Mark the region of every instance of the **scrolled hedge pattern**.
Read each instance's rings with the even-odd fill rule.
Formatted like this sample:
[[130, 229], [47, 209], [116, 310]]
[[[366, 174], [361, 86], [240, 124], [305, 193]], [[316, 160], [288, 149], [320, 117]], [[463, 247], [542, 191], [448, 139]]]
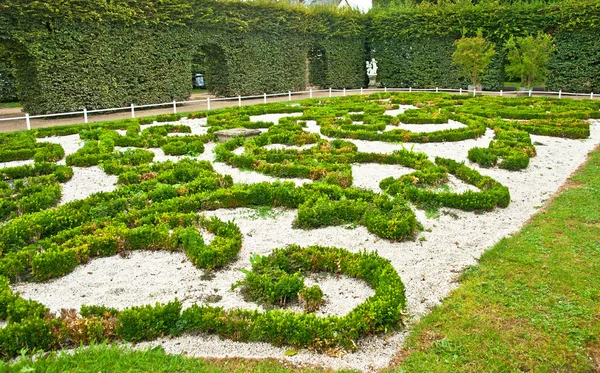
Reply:
[[[388, 154], [362, 152], [351, 139], [357, 133], [382, 136], [387, 128], [409, 122], [415, 124], [442, 124], [451, 118], [465, 124], [464, 128], [426, 133], [402, 132], [402, 141], [420, 142], [449, 141], [478, 137], [490, 129], [496, 133], [488, 148], [472, 148], [468, 157], [482, 166], [497, 166], [510, 170], [523, 169], [536, 152], [530, 134], [580, 139], [589, 136], [589, 118], [599, 118], [600, 108], [596, 102], [529, 98], [509, 99], [452, 95], [380, 93], [370, 95], [315, 99], [296, 102], [221, 109], [187, 114], [188, 118], [207, 118], [208, 135], [192, 136], [190, 127], [178, 123], [179, 115], [40, 129], [31, 132], [0, 135], [0, 141], [10, 149], [22, 151], [30, 147], [41, 154], [33, 165], [0, 169], [0, 175], [12, 184], [0, 182], [0, 193], [14, 187], [26, 194], [40, 185], [49, 190], [71, 178], [73, 168], [52, 163], [65, 156], [61, 148], [47, 145], [42, 138], [60, 135], [78, 135], [86, 144], [65, 159], [72, 167], [100, 166], [107, 173], [119, 176], [117, 190], [101, 193], [54, 208], [40, 208], [7, 215], [0, 227], [0, 318], [9, 324], [0, 330], [0, 354], [4, 359], [17, 355], [22, 348], [51, 350], [102, 341], [138, 341], [187, 332], [205, 332], [240, 341], [260, 341], [326, 351], [355, 350], [361, 337], [402, 327], [406, 302], [403, 283], [389, 261], [369, 252], [351, 253], [340, 248], [291, 246], [273, 251], [270, 255], [252, 258], [252, 267], [239, 285], [250, 300], [269, 305], [265, 312], [223, 308], [197, 304], [183, 310], [181, 301], [116, 310], [97, 305], [83, 306], [79, 314], [68, 310], [52, 316], [46, 307], [11, 292], [9, 281], [43, 281], [65, 275], [94, 257], [109, 256], [133, 250], [166, 250], [183, 252], [195, 267], [215, 272], [233, 262], [242, 248], [242, 234], [236, 224], [198, 215], [203, 211], [244, 207], [284, 207], [298, 210], [293, 227], [303, 229], [342, 225], [361, 225], [378, 237], [392, 241], [411, 239], [421, 228], [409, 203], [422, 209], [447, 207], [476, 212], [509, 206], [511, 193], [505, 186], [462, 163], [439, 157], [432, 162], [427, 155], [403, 148]], [[375, 289], [375, 294], [344, 317], [314, 315], [324, 297], [321, 288], [304, 286], [303, 277], [322, 271], [362, 279]], [[314, 180], [301, 186], [283, 181], [236, 185], [230, 175], [217, 174], [210, 162], [195, 159], [217, 129], [236, 128], [264, 128], [264, 133], [251, 139], [235, 138], [214, 148], [216, 158], [233, 166], [284, 178], [300, 177]], [[383, 193], [353, 187], [352, 165], [363, 163], [395, 164], [414, 169], [412, 173], [380, 182]], [[450, 174], [478, 189], [458, 194], [442, 189]], [[160, 148], [167, 153], [189, 155], [176, 162], [155, 162], [151, 148]], [[276, 123], [253, 121], [249, 117], [271, 113], [291, 113]], [[298, 314], [284, 308], [287, 303], [298, 301], [306, 311]], [[402, 105], [415, 106], [396, 117], [385, 113]], [[209, 244], [204, 242], [203, 230], [216, 236]], [[325, 138], [331, 130], [346, 131], [335, 138]], [[316, 123], [320, 133], [308, 129]], [[168, 136], [177, 132], [186, 136]]]
[[[100, 307], [82, 309], [82, 316], [67, 323], [64, 318], [49, 314], [47, 308], [37, 302], [24, 300], [10, 290], [7, 279], [0, 276], [0, 316], [6, 315], [10, 323], [0, 331], [0, 357], [11, 357], [23, 348], [48, 350], [72, 346], [75, 341], [81, 341], [81, 334], [93, 335], [99, 339], [136, 341], [152, 339], [162, 335], [177, 335], [185, 331], [201, 331], [240, 341], [266, 341], [274, 344], [313, 348], [322, 351], [340, 349], [353, 350], [357, 348], [356, 342], [361, 336], [378, 333], [401, 327], [404, 323], [402, 311], [406, 305], [403, 283], [389, 261], [369, 252], [353, 253], [341, 249], [317, 246], [305, 247], [292, 246], [276, 250], [272, 254], [262, 259], [263, 265], [287, 273], [327, 272], [362, 279], [375, 289], [375, 294], [343, 317], [329, 316], [320, 318], [312, 313], [299, 313], [283, 310], [273, 310], [264, 312], [239, 310], [225, 310], [219, 307], [193, 305], [181, 313], [181, 303], [176, 300], [170, 303], [127, 308], [121, 312]], [[82, 334], [81, 325], [86, 329]]]

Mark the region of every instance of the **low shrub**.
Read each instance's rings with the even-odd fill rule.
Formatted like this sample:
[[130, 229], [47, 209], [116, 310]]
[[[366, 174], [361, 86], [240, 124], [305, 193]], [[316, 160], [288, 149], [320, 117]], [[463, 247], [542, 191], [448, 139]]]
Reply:
[[154, 306], [149, 305], [129, 308], [120, 312], [117, 317], [117, 322], [116, 335], [126, 341], [134, 342], [146, 340], [150, 340], [163, 335], [175, 335], [179, 334], [178, 322], [180, 318], [182, 303], [176, 300], [165, 304], [158, 303]]

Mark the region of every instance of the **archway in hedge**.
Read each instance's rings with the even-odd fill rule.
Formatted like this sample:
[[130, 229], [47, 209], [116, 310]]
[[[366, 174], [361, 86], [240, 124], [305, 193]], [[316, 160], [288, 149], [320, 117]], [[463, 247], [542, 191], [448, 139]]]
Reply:
[[217, 44], [213, 43], [208, 43], [199, 47], [197, 51], [192, 57], [192, 74], [199, 73], [203, 73], [206, 87], [209, 92], [217, 96], [227, 95], [229, 92], [229, 66], [227, 56], [225, 50]]
[[308, 83], [312, 86], [320, 88], [326, 88], [328, 85], [327, 71], [328, 67], [327, 62], [327, 53], [325, 49], [320, 45], [314, 45], [309, 49], [308, 56], [308, 65], [307, 70], [308, 76]]

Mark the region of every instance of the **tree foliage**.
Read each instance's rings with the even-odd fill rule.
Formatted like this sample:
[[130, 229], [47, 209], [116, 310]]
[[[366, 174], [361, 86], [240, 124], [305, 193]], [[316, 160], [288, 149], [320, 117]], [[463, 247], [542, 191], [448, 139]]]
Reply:
[[522, 84], [530, 88], [534, 82], [545, 77], [548, 70], [547, 65], [551, 55], [555, 49], [552, 36], [548, 34], [544, 34], [540, 32], [536, 37], [531, 35], [524, 37], [511, 37], [507, 42], [506, 47], [508, 51], [507, 58], [509, 63], [505, 68], [507, 75], [513, 78], [521, 79]]
[[488, 41], [484, 38], [481, 30], [480, 29], [475, 37], [464, 37], [454, 42], [456, 49], [452, 56], [452, 61], [454, 65], [458, 66], [463, 75], [471, 79], [472, 84], [476, 86], [479, 81], [479, 77], [490, 63], [494, 54], [496, 53], [493, 44]]

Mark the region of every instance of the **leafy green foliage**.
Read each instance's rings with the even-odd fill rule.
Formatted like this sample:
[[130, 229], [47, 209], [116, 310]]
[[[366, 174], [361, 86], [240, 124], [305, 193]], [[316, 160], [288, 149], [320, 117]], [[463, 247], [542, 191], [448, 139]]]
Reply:
[[268, 93], [306, 89], [306, 59], [311, 46], [318, 45], [329, 55], [323, 67], [324, 84], [336, 87], [358, 87], [364, 84], [365, 67], [364, 18], [356, 11], [328, 8], [311, 9], [271, 2], [210, 1], [198, 4], [192, 1], [156, 3], [91, 3], [82, 8], [76, 1], [68, 1], [46, 7], [33, 3], [12, 2], [4, 5], [0, 14], [0, 33], [9, 47], [9, 53], [16, 63], [16, 80], [24, 110], [32, 114], [75, 111], [75, 110], [150, 104], [187, 99], [191, 93], [192, 61], [203, 55], [207, 88], [214, 94], [230, 96]]
[[[356, 349], [355, 341], [361, 335], [370, 334], [399, 327], [403, 322], [401, 311], [405, 306], [404, 286], [389, 261], [380, 257], [376, 254], [365, 252], [354, 254], [342, 249], [317, 246], [302, 248], [294, 245], [287, 248], [275, 250], [271, 255], [254, 259], [253, 268], [261, 268], [261, 273], [282, 271], [288, 275], [284, 278], [290, 281], [289, 285], [295, 284], [294, 290], [300, 287], [295, 279], [299, 274], [324, 272], [339, 273], [364, 280], [375, 289], [375, 294], [344, 317], [318, 317], [311, 313], [298, 313], [282, 310], [271, 310], [261, 313], [256, 311], [236, 310], [227, 311], [217, 307], [195, 305], [183, 311], [181, 318], [181, 325], [184, 330], [214, 333], [224, 337], [242, 341], [265, 341], [278, 345], [307, 346], [320, 350], [335, 348]], [[269, 288], [275, 281], [261, 276], [261, 283]], [[247, 279], [242, 283], [247, 287]], [[314, 288], [310, 292], [318, 293]], [[319, 296], [314, 294], [315, 300]]]
[[117, 335], [124, 340], [133, 342], [152, 339], [162, 335], [177, 334], [177, 325], [179, 320], [182, 304], [176, 300], [163, 305], [158, 303], [154, 306], [149, 305], [129, 308], [120, 312], [117, 317]]
[[484, 38], [481, 30], [480, 29], [475, 37], [464, 37], [454, 42], [456, 49], [452, 56], [452, 63], [459, 67], [463, 75], [471, 79], [471, 83], [475, 86], [478, 84], [480, 74], [484, 72], [484, 71], [490, 63], [495, 52], [494, 46]]
[[548, 60], [554, 51], [553, 39], [551, 35], [540, 33], [536, 36], [520, 37], [516, 38], [512, 35], [505, 45], [508, 50], [507, 59], [509, 63], [506, 67], [506, 72], [509, 77], [520, 79], [522, 84], [526, 87], [531, 87], [533, 83], [546, 77]]

